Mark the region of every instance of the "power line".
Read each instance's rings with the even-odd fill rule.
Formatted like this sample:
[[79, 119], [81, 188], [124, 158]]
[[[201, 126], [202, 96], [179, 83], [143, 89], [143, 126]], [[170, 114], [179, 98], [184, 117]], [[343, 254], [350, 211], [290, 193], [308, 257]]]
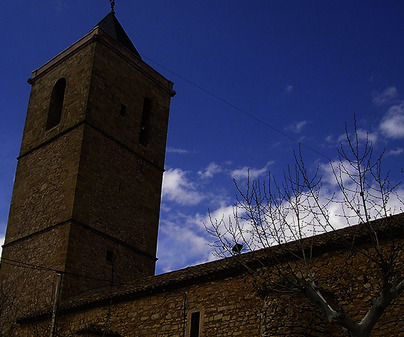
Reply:
[[[0, 258], [0, 262], [3, 263], [11, 265], [15, 267], [23, 268], [35, 270], [41, 270], [50, 271], [63, 274], [68, 275], [90, 279], [107, 282], [109, 283], [112, 281], [108, 279], [103, 279], [81, 274], [69, 272], [47, 267], [42, 266], [29, 263], [5, 258]], [[115, 285], [124, 285], [124, 283], [115, 283]]]
[[20, 314], [25, 315], [25, 312], [24, 312], [16, 305], [12, 299], [10, 299], [8, 295], [4, 292], [2, 288], [0, 286], [0, 294], [3, 299], [1, 303], [3, 304], [7, 302], [16, 310], [20, 313]]
[[192, 81], [172, 70], [171, 70], [157, 62], [145, 56], [142, 57], [146, 59], [158, 66], [167, 71], [186, 82], [218, 100], [236, 110], [266, 127], [276, 132], [286, 138], [298, 144], [319, 155], [325, 158], [330, 161], [332, 161], [332, 159], [326, 155], [318, 151], [312, 147], [300, 141], [268, 123], [257, 117], [245, 110], [237, 106], [229, 101], [218, 95], [206, 89]]

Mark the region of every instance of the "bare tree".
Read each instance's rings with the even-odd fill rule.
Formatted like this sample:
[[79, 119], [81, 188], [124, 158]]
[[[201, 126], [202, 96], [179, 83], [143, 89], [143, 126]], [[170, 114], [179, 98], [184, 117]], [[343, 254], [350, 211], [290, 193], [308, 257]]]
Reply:
[[[304, 162], [300, 149], [295, 155], [295, 165], [287, 169], [281, 182], [270, 175], [266, 181], [248, 179], [245, 190], [235, 181], [238, 194], [233, 216], [229, 219], [212, 219], [207, 229], [214, 237], [213, 245], [218, 256], [240, 255], [241, 246], [247, 251], [268, 247], [275, 247], [267, 252], [271, 255], [256, 269], [250, 270], [256, 278], [257, 288], [268, 302], [271, 294], [302, 294], [323, 312], [329, 323], [341, 327], [347, 336], [358, 337], [370, 336], [372, 330], [392, 301], [404, 292], [403, 258], [403, 240], [395, 240], [397, 232], [387, 236], [379, 229], [387, 227], [393, 213], [402, 212], [403, 200], [401, 182], [391, 186], [389, 173], [383, 175], [382, 165], [383, 155], [375, 156], [371, 142], [357, 129], [355, 121], [353, 134], [346, 129], [346, 139], [338, 149], [338, 159], [327, 168], [333, 178], [332, 182], [325, 182], [325, 177], [319, 176], [324, 168], [319, 166], [312, 174]], [[351, 269], [358, 265], [356, 272], [370, 282], [362, 281], [362, 291], [370, 296], [364, 296], [362, 317], [354, 314], [349, 317], [345, 309], [346, 298], [353, 295], [346, 289], [338, 289], [339, 283], [325, 278], [315, 256], [315, 234], [330, 233], [345, 252], [344, 264], [350, 264]], [[357, 224], [356, 233], [337, 229]], [[347, 266], [343, 264], [337, 272], [346, 272]], [[261, 335], [267, 336], [265, 323]], [[399, 224], [401, 235], [403, 226]]]

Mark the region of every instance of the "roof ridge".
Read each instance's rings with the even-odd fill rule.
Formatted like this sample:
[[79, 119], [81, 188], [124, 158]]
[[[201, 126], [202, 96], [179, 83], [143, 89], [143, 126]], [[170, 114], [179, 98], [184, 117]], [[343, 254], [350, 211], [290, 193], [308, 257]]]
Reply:
[[[179, 288], [193, 284], [197, 280], [203, 279], [205, 282], [248, 272], [246, 265], [256, 268], [262, 266], [259, 262], [271, 260], [274, 254], [279, 256], [300, 249], [297, 241], [291, 241], [277, 246], [273, 246], [227, 258], [192, 266], [166, 273], [137, 279], [129, 283], [95, 289], [65, 300], [60, 307], [61, 313], [75, 310], [81, 307], [92, 306], [108, 301], [112, 298], [119, 299], [117, 302], [143, 296], [155, 292], [166, 291], [171, 288]], [[347, 249], [347, 245], [337, 239], [344, 237], [355, 238], [356, 244], [366, 244], [367, 233], [363, 231], [363, 222], [359, 224], [320, 234], [302, 240], [306, 242], [310, 241], [314, 248], [319, 249], [314, 255], [320, 255], [340, 249]], [[404, 212], [383, 218], [370, 221], [377, 233], [386, 234], [381, 236], [382, 240], [390, 239], [388, 233], [398, 238], [403, 238], [403, 226]], [[35, 314], [35, 318], [45, 317], [51, 313], [49, 308]], [[19, 321], [27, 321], [34, 316], [26, 316]]]

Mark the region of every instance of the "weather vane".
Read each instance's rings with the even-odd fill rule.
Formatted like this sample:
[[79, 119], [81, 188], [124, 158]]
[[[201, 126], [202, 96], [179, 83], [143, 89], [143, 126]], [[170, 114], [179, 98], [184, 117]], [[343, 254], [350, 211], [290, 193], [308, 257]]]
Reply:
[[115, 1], [113, 0], [108, 0], [110, 1], [111, 9], [111, 13], [115, 13], [114, 9], [115, 3]]

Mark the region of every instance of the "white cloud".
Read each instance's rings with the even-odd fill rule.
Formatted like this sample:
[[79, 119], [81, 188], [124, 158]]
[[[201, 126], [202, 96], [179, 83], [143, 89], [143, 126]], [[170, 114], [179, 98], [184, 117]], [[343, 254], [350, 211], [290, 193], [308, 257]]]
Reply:
[[[235, 222], [232, 201], [226, 198], [212, 202], [210, 197], [197, 192], [194, 184], [190, 183], [191, 172], [187, 172], [180, 169], [173, 169], [166, 172], [164, 187], [164, 198], [183, 205], [191, 205], [204, 199], [213, 205], [211, 213], [204, 210], [195, 214], [195, 209], [181, 209], [172, 207], [171, 211], [162, 217], [160, 225], [157, 272], [161, 273], [214, 260], [216, 256], [212, 244], [215, 238], [207, 233], [204, 226], [211, 228], [210, 218], [219, 224], [219, 231], [227, 243], [230, 251], [235, 242], [243, 243], [245, 251], [295, 239], [300, 235], [307, 236], [358, 223], [358, 218], [355, 213], [356, 209], [349, 207], [349, 203], [344, 202], [345, 195], [339, 191], [330, 165], [322, 164], [319, 169], [323, 177], [321, 190], [318, 196], [318, 204], [313, 199], [311, 194], [302, 193], [299, 200], [303, 232], [296, 228], [297, 219], [290, 204], [285, 204], [284, 210], [288, 221], [289, 226], [274, 227], [270, 216], [263, 225], [267, 226], [264, 241], [256, 238], [257, 228], [251, 223], [243, 210], [238, 209], [239, 223]], [[403, 210], [403, 204], [404, 190], [400, 189], [397, 196], [392, 195], [389, 199], [388, 212], [393, 214]], [[361, 199], [350, 191], [356, 189], [349, 179], [349, 175], [344, 174], [343, 179], [347, 187], [348, 195], [353, 202], [354, 208], [360, 204]], [[272, 162], [268, 162], [262, 169], [250, 169], [250, 178], [255, 179], [265, 173]], [[248, 172], [248, 167], [232, 171], [232, 177], [245, 178]], [[372, 218], [384, 216], [377, 207], [371, 206], [371, 214]], [[327, 214], [325, 218], [318, 218], [310, 212], [313, 208], [317, 215], [326, 210]], [[217, 164], [211, 163], [202, 173], [214, 171]], [[242, 229], [244, 234], [230, 235], [228, 228], [235, 230]], [[375, 198], [372, 194], [368, 194], [368, 198]], [[330, 199], [335, 199], [334, 203], [329, 203]], [[328, 224], [325, 219], [329, 220]]]
[[2, 246], [4, 243], [5, 238], [3, 234], [1, 237], [0, 235], [0, 257], [2, 253]]
[[396, 88], [392, 86], [385, 89], [381, 92], [376, 93], [372, 99], [372, 103], [377, 106], [381, 106], [393, 104], [398, 98], [399, 94]]
[[[162, 202], [162, 214], [160, 220], [158, 243], [158, 254], [157, 273], [167, 272], [181, 268], [211, 261], [217, 259], [210, 245], [213, 237], [207, 233], [205, 225], [209, 226], [209, 213], [208, 209], [210, 206], [212, 210], [211, 214], [212, 218], [227, 218], [233, 215], [233, 207], [228, 205], [234, 200], [230, 201], [226, 191], [216, 189], [214, 194], [211, 189], [205, 196], [199, 195], [203, 200], [197, 207], [203, 213], [195, 213], [197, 208], [183, 208], [167, 205], [171, 208], [167, 211], [165, 206], [167, 203]], [[186, 172], [179, 169], [167, 171], [166, 181], [164, 186], [166, 193], [163, 198], [168, 198], [167, 190], [176, 190], [175, 194], [170, 192], [169, 196], [173, 198], [181, 193], [181, 186], [188, 192], [187, 177], [191, 178], [191, 172]], [[195, 192], [193, 184], [190, 192]], [[178, 200], [184, 204], [185, 200]], [[201, 188], [208, 186], [202, 184]]]
[[381, 131], [386, 137], [398, 139], [399, 138], [404, 138], [404, 101], [396, 105], [391, 106], [382, 120], [380, 126]]
[[234, 214], [234, 206], [232, 205], [226, 205], [224, 204], [220, 206], [220, 207], [213, 211], [208, 215], [206, 215], [204, 220], [203, 221], [204, 224], [208, 226], [210, 221], [210, 218], [219, 220], [224, 219], [222, 220], [226, 221], [230, 218], [233, 218]]
[[165, 172], [163, 176], [163, 182], [162, 195], [163, 201], [166, 200], [175, 202], [181, 205], [195, 205], [205, 198], [204, 195], [198, 192], [195, 187], [194, 184], [187, 179], [187, 172], [177, 168], [175, 169], [170, 169]]
[[333, 135], [328, 135], [325, 140], [326, 140], [326, 142], [330, 143], [334, 143], [334, 139]]
[[391, 150], [385, 155], [390, 156], [394, 156], [399, 155], [404, 152], [404, 149], [400, 147], [399, 148], [392, 150]]
[[237, 180], [238, 179], [246, 178], [248, 177], [252, 179], [256, 179], [264, 174], [268, 171], [268, 167], [274, 163], [273, 161], [269, 161], [264, 167], [259, 169], [255, 168], [244, 167], [240, 169], [237, 169], [233, 170], [230, 174], [232, 178]]
[[[367, 140], [373, 144], [377, 143], [378, 137], [377, 133], [368, 132], [368, 131], [361, 129], [357, 129], [357, 134], [359, 141], [365, 141]], [[338, 138], [338, 142], [346, 143], [347, 139], [345, 132], [344, 134], [341, 134]], [[354, 139], [355, 135], [353, 134], [351, 134], [348, 136], [352, 139]]]
[[168, 153], [186, 154], [190, 153], [189, 152], [189, 151], [184, 149], [178, 148], [168, 147], [166, 151]]
[[293, 91], [294, 85], [289, 84], [285, 86], [284, 90], [284, 94], [289, 94]]
[[[347, 183], [350, 179], [349, 174], [355, 175], [355, 169], [346, 161], [341, 163], [337, 161], [338, 162], [333, 162], [319, 165], [319, 170], [321, 174], [322, 180], [325, 184], [323, 189], [335, 188], [338, 184], [335, 176], [342, 180], [343, 183]], [[340, 169], [343, 167], [343, 170]]]
[[302, 132], [303, 128], [309, 123], [305, 120], [302, 121], [294, 122], [286, 128], [288, 130], [294, 133], [298, 133]]
[[61, 12], [66, 8], [68, 7], [64, 0], [56, 0], [55, 2], [56, 6], [56, 10], [59, 12]]
[[208, 245], [209, 241], [205, 228], [201, 228], [202, 221], [198, 215], [192, 216], [183, 216], [179, 215], [174, 221], [163, 221], [160, 226], [158, 253], [159, 260], [157, 264], [158, 273], [167, 272], [209, 261], [213, 259], [213, 255], [211, 250]]
[[[327, 210], [329, 215], [330, 221], [334, 228], [341, 228], [350, 225], [355, 225], [363, 221], [364, 215], [362, 200], [358, 192], [354, 193], [353, 190], [353, 185], [348, 183], [344, 194], [339, 190], [324, 189], [320, 197], [320, 202], [326, 204], [330, 198], [334, 198], [334, 202], [328, 205]], [[381, 218], [385, 216], [384, 211], [385, 211], [380, 203], [380, 194], [368, 187], [367, 191], [365, 193], [365, 197], [367, 201], [367, 212], [371, 219]], [[395, 193], [391, 194], [387, 200], [386, 208], [387, 215], [397, 214], [403, 212], [404, 189], [402, 188], [395, 191]], [[357, 214], [357, 211], [361, 212], [362, 218], [360, 219]], [[351, 206], [347, 201], [347, 197], [352, 202]], [[334, 195], [330, 193], [334, 191]], [[376, 188], [378, 186], [372, 186]]]
[[215, 163], [213, 162], [209, 164], [206, 169], [202, 171], [202, 170], [197, 173], [203, 178], [211, 178], [216, 174], [222, 172], [222, 168], [218, 165]]
[[357, 132], [359, 140], [364, 141], [368, 140], [369, 141], [374, 144], [376, 143], [377, 139], [377, 135], [376, 133], [372, 133], [362, 129], [358, 129]]
[[[321, 203], [328, 206], [323, 208], [327, 210], [330, 217], [331, 223], [338, 227], [346, 226], [348, 221], [352, 224], [360, 222], [353, 207], [357, 207], [361, 211], [360, 206], [362, 202], [357, 185], [351, 180], [354, 179], [358, 180], [358, 172], [347, 162], [334, 162], [330, 164], [321, 164], [319, 167], [323, 183], [319, 197], [321, 199]], [[380, 203], [381, 197], [376, 183], [369, 179], [367, 182], [365, 199], [367, 199], [369, 215], [374, 218], [379, 218], [384, 216], [382, 206]], [[404, 192], [404, 188], [400, 187], [395, 193], [392, 193], [388, 199], [387, 209], [389, 214], [395, 214], [403, 211]], [[341, 191], [337, 182], [337, 178], [343, 183], [345, 187], [344, 191]], [[348, 203], [346, 198], [352, 201], [351, 205]], [[403, 149], [397, 149], [397, 152], [403, 152]], [[328, 204], [328, 200], [334, 200], [334, 202]]]
[[[216, 244], [224, 242], [230, 251], [235, 242], [243, 243], [248, 250], [254, 250], [312, 235], [330, 231], [348, 226], [355, 225], [364, 220], [364, 211], [361, 205], [362, 199], [359, 193], [350, 182], [346, 180], [346, 188], [343, 193], [334, 183], [331, 187], [326, 180], [332, 180], [329, 169], [327, 179], [323, 180], [323, 184], [318, 194], [304, 193], [294, 195], [289, 199], [285, 199], [280, 207], [271, 208], [272, 212], [267, 212], [269, 205], [265, 204], [261, 209], [260, 217], [261, 221], [254, 223], [248, 220], [248, 215], [239, 214], [240, 223], [235, 226], [227, 218], [231, 211], [223, 210], [224, 216], [220, 216], [220, 210], [214, 212], [211, 217], [219, 220], [217, 232], [222, 236], [222, 241]], [[367, 212], [372, 219], [384, 217], [386, 211], [387, 215], [401, 213], [403, 209], [404, 188], [402, 188], [389, 196], [385, 210], [380, 203], [380, 197], [375, 190], [370, 189], [365, 192], [365, 197], [368, 202]], [[360, 218], [356, 212], [362, 213]]]

